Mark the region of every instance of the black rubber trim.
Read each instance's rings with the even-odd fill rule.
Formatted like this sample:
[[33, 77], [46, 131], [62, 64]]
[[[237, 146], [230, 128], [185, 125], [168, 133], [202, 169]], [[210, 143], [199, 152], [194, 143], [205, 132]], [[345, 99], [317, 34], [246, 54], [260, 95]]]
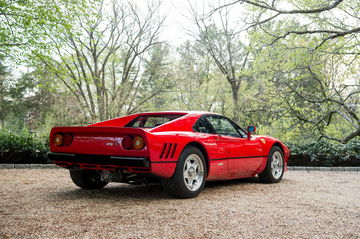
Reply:
[[233, 157], [225, 158], [211, 159], [209, 161], [225, 160], [232, 159], [237, 159], [252, 158], [267, 157], [269, 156], [267, 155], [263, 156], [253, 156], [239, 157]]
[[83, 163], [103, 165], [129, 166], [130, 167], [150, 167], [150, 159], [143, 157], [130, 157], [114, 156], [100, 155], [78, 154], [73, 154], [57, 153], [49, 152], [48, 155], [49, 159], [55, 161], [67, 162], [76, 163]]

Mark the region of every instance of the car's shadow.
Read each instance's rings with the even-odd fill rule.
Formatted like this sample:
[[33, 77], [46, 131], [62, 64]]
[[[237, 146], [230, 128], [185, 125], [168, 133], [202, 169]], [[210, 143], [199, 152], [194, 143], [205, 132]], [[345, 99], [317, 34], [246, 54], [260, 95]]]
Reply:
[[92, 190], [87, 190], [78, 188], [77, 189], [75, 185], [73, 190], [65, 190], [60, 192], [56, 192], [53, 196], [57, 198], [61, 198], [65, 200], [80, 200], [85, 198], [89, 199], [98, 200], [102, 200], [115, 201], [131, 199], [133, 200], [140, 199], [152, 200], [167, 199], [171, 197], [167, 194], [166, 194], [159, 183], [150, 184], [146, 185], [132, 185], [112, 183], [102, 189]]
[[213, 188], [230, 186], [246, 184], [252, 183], [261, 184], [258, 177], [252, 177], [250, 178], [245, 178], [229, 180], [217, 181], [210, 181], [206, 182], [206, 188]]
[[[98, 200], [112, 200], [116, 201], [129, 199], [134, 200], [139, 199], [144, 200], [148, 200], [171, 199], [172, 197], [165, 192], [162, 187], [160, 183], [155, 183], [144, 185], [133, 185], [123, 184], [111, 183], [103, 189], [93, 190], [86, 190], [77, 188], [74, 185], [74, 189], [55, 192], [52, 196], [58, 199], [67, 200], [80, 200], [85, 198], [89, 199]], [[207, 192], [211, 192], [223, 190], [229, 187], [238, 186], [245, 186], [251, 184], [262, 184], [257, 177], [245, 178], [232, 180], [220, 181], [207, 181], [204, 190], [202, 193], [207, 194]], [[283, 179], [283, 181], [288, 181], [287, 179]], [[258, 188], [261, 190], [261, 187]]]

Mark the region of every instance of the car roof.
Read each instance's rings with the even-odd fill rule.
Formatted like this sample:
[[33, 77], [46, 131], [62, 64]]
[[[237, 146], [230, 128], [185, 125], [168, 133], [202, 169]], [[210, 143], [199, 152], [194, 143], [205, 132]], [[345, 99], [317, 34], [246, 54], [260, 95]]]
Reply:
[[135, 114], [133, 115], [158, 115], [165, 114], [163, 115], [170, 114], [187, 114], [196, 115], [213, 114], [220, 115], [220, 114], [212, 112], [204, 111], [158, 111], [156, 112], [143, 112]]
[[[176, 114], [180, 114], [182, 119], [192, 119], [195, 121], [200, 117], [205, 114], [220, 115], [220, 114], [204, 111], [158, 111], [156, 112], [146, 112], [138, 113], [113, 119], [107, 120], [89, 125], [87, 126], [107, 126], [109, 127], [114, 126], [119, 127], [123, 127], [131, 121], [138, 117], [142, 116], [153, 115], [163, 115]], [[153, 128], [164, 128], [163, 125], [161, 126]], [[179, 120], [180, 119], [176, 119], [175, 121]]]

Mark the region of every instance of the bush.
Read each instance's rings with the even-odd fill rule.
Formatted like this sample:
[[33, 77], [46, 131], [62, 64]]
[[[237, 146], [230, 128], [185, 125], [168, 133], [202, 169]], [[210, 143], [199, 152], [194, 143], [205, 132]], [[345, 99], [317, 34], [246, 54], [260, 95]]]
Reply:
[[6, 133], [0, 133], [0, 163], [13, 163], [17, 164], [20, 163], [24, 164], [37, 163], [47, 163], [47, 153], [49, 149], [48, 145], [47, 140], [43, 139], [38, 139], [34, 138], [29, 135], [18, 135]]
[[289, 166], [360, 166], [360, 139], [355, 139], [346, 144], [333, 144], [328, 141], [324, 140], [315, 141], [310, 143], [304, 144], [293, 144], [289, 143], [287, 145], [291, 151], [291, 155], [289, 161]]

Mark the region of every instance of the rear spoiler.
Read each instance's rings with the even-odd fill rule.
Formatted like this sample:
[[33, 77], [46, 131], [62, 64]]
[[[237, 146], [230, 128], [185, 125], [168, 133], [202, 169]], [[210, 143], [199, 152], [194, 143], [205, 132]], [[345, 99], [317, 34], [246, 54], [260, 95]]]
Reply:
[[125, 133], [134, 134], [138, 134], [144, 136], [145, 136], [145, 131], [142, 129], [137, 128], [113, 127], [90, 126], [89, 126], [85, 126], [87, 127], [56, 127], [52, 128], [50, 135], [52, 135], [55, 133], [87, 133], [91, 134], [92, 133], [99, 134], [103, 133], [116, 135], [117, 134], [127, 134]]

